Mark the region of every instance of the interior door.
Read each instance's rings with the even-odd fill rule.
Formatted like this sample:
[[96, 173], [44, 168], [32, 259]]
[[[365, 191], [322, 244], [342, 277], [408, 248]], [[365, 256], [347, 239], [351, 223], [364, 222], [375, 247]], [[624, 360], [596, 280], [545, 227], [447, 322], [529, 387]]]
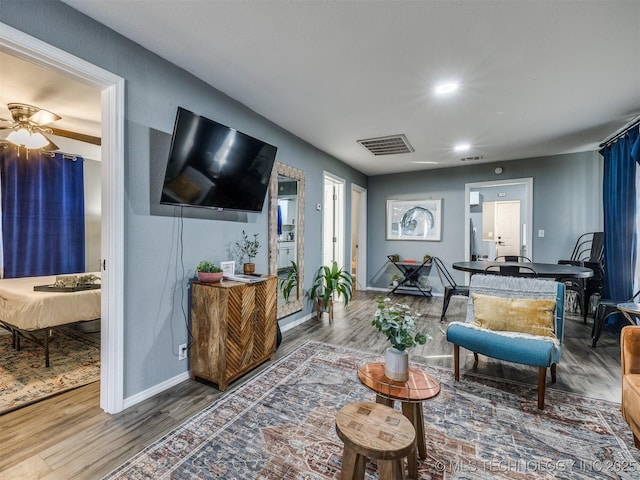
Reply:
[[495, 229], [496, 251], [496, 256], [513, 255], [521, 255], [520, 220], [520, 201], [509, 201], [501, 202], [495, 202]]

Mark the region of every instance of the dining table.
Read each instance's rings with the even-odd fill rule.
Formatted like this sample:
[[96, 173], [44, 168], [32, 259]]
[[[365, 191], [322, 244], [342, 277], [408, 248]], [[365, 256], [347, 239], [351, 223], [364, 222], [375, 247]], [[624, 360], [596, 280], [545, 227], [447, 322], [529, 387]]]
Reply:
[[[485, 272], [488, 266], [503, 267], [511, 267], [510, 270], [517, 268], [523, 267], [523, 271], [515, 276], [536, 276], [540, 278], [564, 279], [567, 278], [584, 279], [592, 277], [594, 273], [592, 269], [585, 267], [562, 264], [530, 262], [502, 262], [480, 261], [453, 262], [453, 269], [475, 274], [479, 273], [496, 274], [501, 275], [500, 268]], [[535, 271], [536, 275], [533, 274], [530, 269]], [[508, 274], [513, 276], [513, 272]]]

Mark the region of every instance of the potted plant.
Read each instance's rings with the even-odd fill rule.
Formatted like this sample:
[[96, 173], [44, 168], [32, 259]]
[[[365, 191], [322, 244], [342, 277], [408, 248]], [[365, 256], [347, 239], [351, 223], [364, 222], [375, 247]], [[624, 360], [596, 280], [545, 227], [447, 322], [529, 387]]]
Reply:
[[203, 260], [196, 266], [196, 270], [198, 278], [201, 282], [210, 283], [214, 283], [218, 282], [222, 279], [223, 275], [222, 269], [218, 267], [213, 263], [209, 261]]
[[390, 255], [389, 254], [389, 259], [390, 258], [392, 262], [396, 262], [396, 263], [400, 261], [400, 255], [398, 253], [394, 253]]
[[258, 238], [258, 233], [254, 234], [252, 240], [243, 229], [242, 234], [242, 239], [236, 242], [236, 249], [240, 255], [241, 259], [248, 258], [247, 262], [243, 264], [243, 270], [244, 274], [253, 274], [255, 271], [255, 265], [252, 261], [257, 255], [260, 244]]
[[328, 311], [331, 324], [333, 317], [333, 301], [334, 295], [338, 299], [343, 296], [346, 307], [351, 299], [353, 280], [351, 274], [338, 267], [337, 262], [333, 261], [331, 267], [327, 266], [321, 266], [318, 271], [314, 279], [313, 285], [309, 293], [310, 299], [317, 302], [318, 319], [323, 311]]
[[432, 256], [427, 254], [425, 254], [423, 258], [423, 262], [429, 264], [427, 263], [431, 263], [432, 259]]
[[285, 278], [281, 279], [279, 285], [286, 303], [289, 303], [289, 298], [291, 293], [293, 289], [297, 287], [298, 283], [298, 270], [297, 265], [295, 261], [291, 261], [292, 267]]
[[397, 274], [393, 274], [391, 278], [393, 287], [397, 287], [402, 279], [402, 277], [401, 276]]
[[428, 339], [433, 339], [430, 335], [415, 331], [415, 322], [419, 314], [411, 314], [409, 305], [399, 304], [392, 305], [390, 299], [380, 296], [376, 296], [377, 308], [372, 323], [380, 332], [386, 335], [392, 346], [385, 352], [385, 374], [390, 380], [403, 381], [408, 380], [408, 349], [418, 344], [424, 345]]

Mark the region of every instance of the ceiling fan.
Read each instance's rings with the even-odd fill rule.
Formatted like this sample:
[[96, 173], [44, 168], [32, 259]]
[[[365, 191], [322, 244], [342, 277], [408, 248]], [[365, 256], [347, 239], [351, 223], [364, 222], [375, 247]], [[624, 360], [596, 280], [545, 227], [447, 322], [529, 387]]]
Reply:
[[60, 149], [46, 134], [51, 134], [97, 145], [101, 145], [101, 138], [66, 130], [53, 128], [48, 125], [63, 118], [52, 112], [30, 105], [18, 103], [10, 103], [6, 105], [12, 116], [12, 120], [0, 119], [0, 121], [9, 122], [11, 125], [4, 126], [0, 126], [0, 130], [12, 129], [13, 131], [7, 136], [6, 140], [20, 146], [23, 146], [28, 149], [41, 149], [47, 151], [54, 151]]

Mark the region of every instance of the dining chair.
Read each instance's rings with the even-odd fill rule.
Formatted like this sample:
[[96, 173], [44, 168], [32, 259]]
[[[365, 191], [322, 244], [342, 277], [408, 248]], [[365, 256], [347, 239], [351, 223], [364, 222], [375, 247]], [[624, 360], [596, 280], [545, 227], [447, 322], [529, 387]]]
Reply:
[[495, 257], [495, 261], [498, 262], [504, 261], [505, 262], [523, 262], [532, 263], [532, 260], [525, 256], [513, 255], [508, 255], [504, 256], [499, 256]]
[[537, 277], [537, 273], [535, 269], [529, 266], [523, 265], [516, 266], [510, 265], [500, 265], [500, 263], [487, 265], [484, 271], [485, 274], [498, 274], [504, 276], [516, 276]]
[[572, 252], [570, 259], [566, 260], [559, 260], [557, 264], [565, 264], [590, 268], [595, 272], [593, 276], [587, 279], [565, 278], [557, 279], [561, 282], [565, 284], [568, 292], [575, 292], [578, 298], [578, 304], [585, 324], [587, 323], [587, 319], [591, 297], [602, 292], [604, 283], [605, 268], [604, 263], [604, 232], [589, 232], [579, 236]]
[[592, 348], [595, 348], [605, 323], [611, 317], [617, 314], [622, 314], [617, 308], [618, 303], [633, 302], [640, 297], [640, 290], [633, 294], [633, 296], [629, 299], [599, 299], [594, 315], [594, 323], [592, 329]]
[[447, 310], [452, 296], [454, 295], [469, 296], [469, 287], [457, 284], [448, 270], [440, 258], [434, 256], [432, 260], [435, 265], [444, 289], [443, 305], [440, 322], [443, 322]]

